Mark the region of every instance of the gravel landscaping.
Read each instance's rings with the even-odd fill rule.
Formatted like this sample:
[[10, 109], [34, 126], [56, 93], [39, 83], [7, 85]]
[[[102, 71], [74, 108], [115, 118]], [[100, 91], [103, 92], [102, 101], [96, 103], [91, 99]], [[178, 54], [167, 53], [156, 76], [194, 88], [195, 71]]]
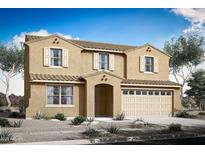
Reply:
[[[205, 121], [192, 119], [174, 118], [145, 118], [136, 120], [132, 120], [114, 121], [110, 119], [100, 119], [96, 118], [95, 121], [88, 126], [88, 122], [83, 122], [81, 125], [75, 126], [71, 124], [71, 120], [63, 121], [41, 120], [23, 120], [23, 125], [19, 128], [0, 128], [3, 130], [10, 130], [14, 135], [15, 144], [25, 143], [27, 144], [31, 144], [35, 142], [35, 144], [42, 143], [50, 142], [51, 141], [56, 143], [60, 143], [64, 144], [68, 143], [72, 140], [74, 145], [76, 143], [73, 140], [79, 140], [79, 143], [85, 144], [92, 143], [96, 144], [99, 143], [123, 142], [127, 141], [159, 139], [173, 138], [194, 137], [205, 136]], [[168, 126], [173, 123], [180, 123], [182, 126], [182, 130], [178, 132], [171, 132], [168, 130]], [[89, 127], [93, 128], [96, 130], [100, 132], [100, 133], [94, 136], [89, 136], [82, 133]], [[107, 132], [107, 128], [112, 126], [119, 128], [119, 133], [111, 133]], [[9, 121], [13, 121], [17, 119], [9, 119]]]

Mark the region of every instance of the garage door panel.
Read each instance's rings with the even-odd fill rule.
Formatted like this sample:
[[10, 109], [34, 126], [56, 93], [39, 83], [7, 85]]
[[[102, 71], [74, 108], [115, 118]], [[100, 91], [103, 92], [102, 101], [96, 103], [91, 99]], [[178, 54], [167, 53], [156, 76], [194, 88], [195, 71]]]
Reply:
[[[123, 93], [122, 100], [122, 109], [126, 116], [128, 117], [132, 117], [151, 116], [170, 116], [172, 108], [172, 97], [170, 92], [163, 91], [162, 94], [164, 95], [161, 95], [161, 91], [159, 94], [155, 95], [148, 95], [149, 93], [149, 91], [147, 91], [147, 95], [136, 95], [136, 92], [134, 95], [124, 94]], [[146, 90], [141, 90], [144, 91]], [[137, 91], [139, 91], [138, 89]]]

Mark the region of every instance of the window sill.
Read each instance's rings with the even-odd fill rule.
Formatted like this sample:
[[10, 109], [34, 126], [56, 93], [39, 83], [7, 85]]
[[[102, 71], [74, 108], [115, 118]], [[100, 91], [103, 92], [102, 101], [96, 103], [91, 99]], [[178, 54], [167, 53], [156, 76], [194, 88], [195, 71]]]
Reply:
[[98, 71], [111, 72], [110, 70], [99, 69]]
[[49, 68], [55, 68], [53, 69], [58, 68], [64, 68], [61, 66], [49, 66]]
[[146, 74], [156, 74], [153, 72], [143, 72]]
[[54, 105], [52, 104], [48, 104], [44, 107], [52, 107], [56, 108], [54, 107], [58, 108], [62, 108], [75, 107], [75, 105], [56, 105], [58, 104]]

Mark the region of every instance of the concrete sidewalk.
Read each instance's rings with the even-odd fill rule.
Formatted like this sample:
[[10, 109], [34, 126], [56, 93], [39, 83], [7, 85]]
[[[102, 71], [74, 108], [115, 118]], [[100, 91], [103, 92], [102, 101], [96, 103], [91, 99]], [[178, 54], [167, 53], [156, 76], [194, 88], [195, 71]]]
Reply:
[[19, 145], [84, 145], [91, 144], [91, 142], [89, 140], [85, 139], [80, 139], [78, 140], [73, 140], [59, 141], [51, 141], [39, 142], [35, 142], [21, 143], [14, 143], [12, 144]]

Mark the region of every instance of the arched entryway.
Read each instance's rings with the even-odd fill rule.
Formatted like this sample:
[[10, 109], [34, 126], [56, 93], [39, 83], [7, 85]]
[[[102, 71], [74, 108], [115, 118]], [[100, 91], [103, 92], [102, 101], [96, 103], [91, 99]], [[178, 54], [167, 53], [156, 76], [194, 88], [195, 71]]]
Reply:
[[95, 117], [112, 117], [113, 115], [113, 86], [112, 86], [108, 84], [99, 84], [95, 86]]

